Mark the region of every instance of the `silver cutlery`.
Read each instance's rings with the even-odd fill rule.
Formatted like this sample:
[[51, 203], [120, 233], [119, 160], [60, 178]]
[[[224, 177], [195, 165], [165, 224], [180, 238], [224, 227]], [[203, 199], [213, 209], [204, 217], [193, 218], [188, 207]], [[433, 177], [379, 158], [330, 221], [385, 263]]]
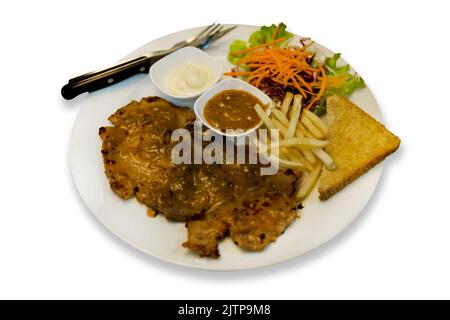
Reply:
[[156, 62], [165, 56], [181, 48], [188, 46], [196, 47], [203, 50], [208, 48], [210, 45], [236, 28], [236, 26], [226, 28], [222, 25], [214, 23], [203, 29], [195, 36], [175, 44], [169, 49], [150, 52], [141, 56], [127, 60], [101, 70], [92, 72], [70, 79], [66, 85], [60, 91], [64, 99], [70, 100], [83, 93], [95, 91], [107, 87], [124, 80], [134, 75], [142, 73], [148, 73], [151, 66]]

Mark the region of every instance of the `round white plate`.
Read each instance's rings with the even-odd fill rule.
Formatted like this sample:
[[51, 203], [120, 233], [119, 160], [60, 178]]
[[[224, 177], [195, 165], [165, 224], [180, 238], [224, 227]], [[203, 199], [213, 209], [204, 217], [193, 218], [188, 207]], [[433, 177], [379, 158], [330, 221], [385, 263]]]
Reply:
[[[98, 135], [98, 128], [109, 124], [107, 118], [119, 108], [133, 100], [137, 100], [147, 96], [158, 95], [164, 97], [153, 85], [148, 75], [143, 73], [106, 89], [90, 94], [82, 100], [80, 110], [73, 129], [70, 150], [71, 169], [74, 181], [83, 200], [95, 216], [114, 234], [133, 247], [159, 259], [177, 264], [201, 269], [218, 270], [238, 270], [259, 267], [277, 263], [296, 257], [316, 248], [334, 237], [347, 227], [361, 213], [374, 191], [382, 172], [382, 165], [377, 166], [366, 174], [327, 201], [320, 202], [316, 191], [304, 203], [301, 218], [296, 220], [277, 241], [260, 253], [243, 252], [227, 238], [220, 245], [221, 258], [215, 260], [200, 258], [181, 246], [188, 234], [184, 224], [169, 222], [161, 215], [156, 218], [149, 218], [146, 214], [146, 208], [135, 200], [123, 201], [112, 192], [104, 172], [101, 154], [101, 141]], [[258, 27], [241, 25], [206, 51], [221, 63], [224, 72], [229, 70], [231, 66], [226, 59], [229, 43], [235, 39], [246, 39]], [[175, 43], [196, 34], [200, 27], [171, 34], [151, 42], [131, 53], [126, 59], [150, 51], [164, 49]], [[376, 101], [368, 88], [354, 94], [350, 99], [381, 122], [381, 114]], [[333, 54], [327, 48], [319, 47], [327, 54]], [[193, 106], [193, 100], [182, 104]], [[176, 105], [181, 102], [172, 100]]]

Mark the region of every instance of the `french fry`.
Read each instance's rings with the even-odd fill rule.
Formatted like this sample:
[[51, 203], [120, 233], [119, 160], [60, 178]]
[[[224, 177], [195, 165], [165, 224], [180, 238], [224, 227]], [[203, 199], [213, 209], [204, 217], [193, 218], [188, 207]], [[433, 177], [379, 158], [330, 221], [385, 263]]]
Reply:
[[280, 167], [285, 168], [283, 169], [288, 169], [301, 170], [305, 169], [305, 168], [304, 164], [297, 162], [281, 159], [280, 158], [278, 159]]
[[289, 126], [287, 131], [286, 138], [289, 138], [294, 137], [299, 120], [302, 107], [302, 96], [298, 94], [294, 96], [294, 100], [292, 110]]
[[284, 154], [285, 158], [291, 161], [298, 162], [304, 164], [292, 151], [295, 149], [291, 148], [280, 148], [280, 151]]
[[312, 112], [306, 109], [303, 112], [304, 115], [311, 120], [311, 121], [326, 137], [328, 134], [328, 128], [318, 116]]
[[293, 94], [291, 92], [287, 92], [285, 96], [281, 105], [281, 112], [285, 115], [287, 115], [293, 98]]
[[[301, 152], [308, 161], [310, 164], [314, 165], [317, 161], [317, 159], [311, 149], [312, 148], [298, 146], [294, 148], [297, 148]], [[299, 123], [298, 126], [296, 133], [297, 137], [302, 138], [306, 137], [303, 131], [307, 134], [307, 137], [312, 137], [312, 135], [308, 133], [306, 129], [303, 127], [301, 123]]]
[[308, 138], [304, 137], [305, 138], [289, 138], [282, 140], [279, 141], [279, 147], [293, 147], [298, 146], [307, 147], [318, 148], [322, 148], [328, 145], [329, 142], [326, 140], [320, 140], [312, 138]]
[[281, 134], [285, 137], [287, 132], [287, 130], [285, 126], [280, 122], [276, 119], [271, 119], [273, 124], [274, 124], [277, 129], [279, 129]]
[[305, 135], [302, 128], [300, 127], [302, 126], [301, 123], [299, 123], [296, 130], [296, 136], [301, 138], [305, 137]]
[[277, 129], [267, 114], [259, 104], [256, 104], [254, 108], [256, 112], [265, 125], [268, 129]]
[[276, 105], [273, 100], [270, 100], [269, 104], [268, 102], [268, 108], [272, 110], [276, 109], [277, 108]]
[[290, 148], [289, 150], [291, 154], [295, 156], [297, 161], [304, 164], [306, 168], [310, 171], [312, 170], [312, 166], [309, 161], [308, 161], [300, 151], [294, 148]]
[[324, 139], [325, 137], [325, 136], [313, 123], [309, 118], [303, 115], [302, 115], [301, 119], [301, 123], [312, 133], [315, 138], [320, 139]]
[[272, 113], [277, 120], [281, 123], [287, 128], [289, 127], [289, 120], [287, 119], [285, 114], [279, 110], [278, 109], [274, 109], [273, 111], [272, 109]]
[[[316, 158], [310, 149], [300, 151], [294, 148], [284, 148], [279, 150], [281, 155], [290, 160], [296, 161], [301, 163], [305, 165], [308, 170], [312, 170], [312, 166], [317, 160]], [[281, 133], [284, 137], [287, 129], [276, 119], [271, 119], [273, 124], [279, 129]], [[271, 149], [269, 146], [265, 145], [261, 152], [267, 152]], [[303, 151], [307, 155], [308, 159], [303, 155]]]
[[313, 169], [308, 176], [302, 183], [297, 194], [297, 198], [303, 200], [310, 194], [317, 182], [319, 178], [321, 171], [322, 167], [322, 163], [318, 162], [313, 168]]
[[333, 160], [330, 155], [320, 148], [313, 148], [312, 150], [315, 155], [320, 159], [329, 170], [335, 170], [336, 168], [336, 166]]
[[313, 152], [312, 152], [311, 148], [305, 147], [294, 147], [297, 149], [301, 152], [307, 161], [312, 165], [316, 164], [318, 160], [317, 159]]
[[306, 129], [300, 121], [297, 128], [297, 136], [302, 136], [310, 138], [315, 138], [313, 134]]
[[[325, 147], [328, 143], [328, 141], [324, 140], [319, 140], [312, 138], [290, 138], [288, 139], [280, 140], [278, 144], [277, 145], [280, 149], [283, 148], [301, 147], [314, 148], [321, 148]], [[272, 149], [272, 145], [268, 145], [266, 150], [264, 151], [269, 151]]]
[[296, 161], [295, 157], [292, 157], [292, 155], [289, 151], [288, 149], [280, 149], [279, 152], [279, 157], [280, 159], [284, 159], [290, 161]]
[[300, 161], [298, 157], [292, 152], [295, 149], [291, 148], [284, 148], [286, 149], [281, 149], [286, 152], [288, 159], [292, 161], [301, 163], [306, 166], [304, 162]]
[[[302, 102], [303, 96], [300, 94], [296, 94], [295, 96], [294, 94], [293, 104], [291, 105], [298, 105], [300, 109], [300, 113], [301, 115], [302, 107]], [[291, 120], [293, 117], [294, 108], [291, 108], [289, 112], [288, 113], [288, 118]]]
[[319, 117], [308, 110], [302, 111], [302, 96], [288, 93], [281, 104], [269, 103], [270, 117], [259, 104], [255, 104], [255, 110], [263, 123], [270, 130], [279, 130], [280, 134], [279, 139], [271, 141], [269, 137], [266, 143], [259, 142], [259, 153], [265, 153], [273, 159], [279, 160], [279, 166], [284, 169], [291, 169], [299, 171], [305, 171], [309, 173], [300, 187], [297, 195], [299, 199], [303, 199], [307, 197], [317, 182], [321, 170], [324, 164], [330, 170], [334, 170], [336, 166], [332, 158], [322, 149], [329, 143], [325, 138], [328, 134], [328, 129]]

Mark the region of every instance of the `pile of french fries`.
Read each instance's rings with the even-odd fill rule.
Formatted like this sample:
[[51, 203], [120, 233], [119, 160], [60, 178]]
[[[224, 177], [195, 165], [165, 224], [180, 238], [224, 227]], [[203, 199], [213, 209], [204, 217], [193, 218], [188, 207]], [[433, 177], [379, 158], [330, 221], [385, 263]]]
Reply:
[[[268, 129], [278, 129], [280, 134], [280, 138], [275, 145], [278, 146], [278, 152], [272, 152], [272, 156], [276, 155], [281, 168], [297, 170], [305, 173], [306, 178], [302, 179], [301, 184], [298, 189], [297, 198], [301, 200], [305, 199], [310, 194], [317, 182], [321, 173], [323, 164], [330, 170], [334, 170], [336, 167], [334, 162], [330, 155], [326, 153], [324, 149], [327, 144], [328, 128], [320, 118], [310, 111], [302, 108], [302, 96], [293, 94], [288, 92], [285, 96], [283, 102], [277, 105], [272, 103], [269, 107], [270, 109], [269, 115], [259, 104], [255, 105], [255, 109], [258, 115]], [[271, 153], [274, 144], [273, 143], [263, 145], [260, 143], [258, 147], [260, 152]]]

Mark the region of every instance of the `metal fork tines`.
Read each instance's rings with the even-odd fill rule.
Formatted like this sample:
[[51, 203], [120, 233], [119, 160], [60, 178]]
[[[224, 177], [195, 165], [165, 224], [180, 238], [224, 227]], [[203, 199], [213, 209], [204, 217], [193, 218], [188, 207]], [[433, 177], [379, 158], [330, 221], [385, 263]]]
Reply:
[[154, 51], [153, 54], [168, 54], [174, 51], [183, 47], [190, 46], [197, 47], [201, 49], [205, 49], [213, 42], [219, 39], [228, 33], [236, 28], [238, 26], [233, 26], [225, 29], [224, 25], [214, 23], [202, 29], [195, 37], [177, 43], [169, 49]]
[[159, 50], [152, 52], [156, 54], [164, 53], [170, 50], [175, 50], [187, 45], [188, 45], [194, 41], [198, 40], [201, 37], [207, 32], [208, 32], [217, 25], [215, 22], [214, 23], [204, 28], [195, 36], [179, 42], [175, 43], [172, 47], [168, 49]]

